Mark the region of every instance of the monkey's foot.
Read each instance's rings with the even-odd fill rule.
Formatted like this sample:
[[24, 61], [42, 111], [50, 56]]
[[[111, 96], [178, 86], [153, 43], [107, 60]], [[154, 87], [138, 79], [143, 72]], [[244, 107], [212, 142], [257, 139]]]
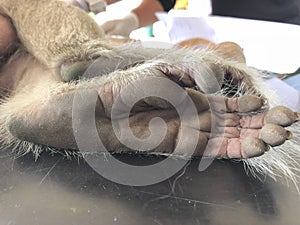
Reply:
[[[226, 124], [220, 124], [214, 133], [210, 133], [210, 139], [203, 155], [210, 156], [214, 156], [224, 158], [250, 158], [262, 155], [272, 147], [278, 146], [284, 144], [285, 141], [293, 138], [293, 134], [284, 128], [291, 125], [300, 119], [299, 114], [294, 112], [287, 108], [282, 106], [278, 106], [266, 112], [252, 115], [242, 115], [227, 113], [223, 118]], [[221, 117], [215, 112], [217, 120]]]
[[[162, 89], [163, 93], [175, 97], [172, 104], [159, 97], [145, 97], [135, 103], [132, 107], [128, 107], [127, 100], [132, 100], [136, 93], [143, 93], [146, 87], [142, 85], [134, 85], [134, 92], [123, 95], [118, 88], [110, 82], [103, 85], [100, 91], [93, 86], [96, 81], [91, 81], [90, 86], [83, 85], [75, 91], [73, 89], [63, 91], [34, 103], [27, 109], [10, 116], [6, 120], [6, 126], [10, 134], [17, 139], [47, 146], [63, 149], [86, 150], [92, 141], [100, 140], [103, 145], [99, 145], [97, 141], [91, 146], [99, 151], [103, 151], [103, 146], [110, 152], [135, 151], [162, 154], [206, 156], [222, 158], [249, 158], [259, 156], [268, 151], [269, 147], [283, 144], [287, 139], [292, 138], [292, 134], [284, 128], [299, 120], [299, 114], [281, 106], [266, 111], [267, 101], [263, 98], [247, 95], [236, 98], [231, 98], [206, 95], [192, 89], [180, 89], [187, 92], [182, 95], [177, 95], [178, 89], [169, 88], [166, 93], [164, 84], [160, 86], [155, 93]], [[149, 88], [156, 89], [155, 85]], [[34, 113], [29, 109], [35, 109]]]
[[[288, 108], [281, 106], [276, 107], [266, 112], [267, 101], [263, 98], [252, 96], [245, 96], [237, 98], [230, 98], [204, 95], [191, 89], [187, 89], [188, 94], [195, 104], [198, 113], [196, 117], [191, 116], [189, 121], [181, 121], [177, 114], [171, 110], [155, 110], [137, 113], [129, 118], [130, 128], [136, 137], [141, 138], [147, 137], [152, 134], [149, 131], [149, 124], [152, 125], [152, 132], [156, 130], [162, 129], [160, 124], [151, 123], [151, 120], [158, 117], [162, 118], [167, 123], [167, 130], [165, 138], [154, 152], [161, 152], [188, 155], [205, 156], [223, 158], [250, 158], [262, 155], [272, 147], [281, 145], [287, 140], [292, 138], [292, 133], [284, 128], [289, 126], [300, 119], [299, 114], [293, 112]], [[120, 129], [124, 134], [123, 138], [126, 137], [125, 129]], [[262, 108], [265, 111], [261, 112]]]

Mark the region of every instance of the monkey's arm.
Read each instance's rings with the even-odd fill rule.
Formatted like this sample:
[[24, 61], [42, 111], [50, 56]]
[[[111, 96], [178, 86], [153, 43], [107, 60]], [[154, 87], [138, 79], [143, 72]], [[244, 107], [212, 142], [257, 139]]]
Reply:
[[[6, 38], [0, 45], [0, 57], [5, 53], [2, 49], [1, 45], [7, 44], [7, 37], [8, 31], [17, 31], [11, 41], [16, 42], [16, 35], [18, 36], [20, 47], [23, 47], [31, 54], [43, 64], [49, 68], [54, 68], [56, 72], [61, 74], [63, 80], [68, 81], [78, 79], [91, 64], [97, 59], [99, 65], [97, 68], [99, 73], [96, 75], [107, 74], [115, 70], [123, 68], [144, 60], [152, 58], [160, 54], [161, 50], [152, 51], [146, 52], [132, 46], [128, 48], [119, 47], [108, 40], [103, 38], [103, 31], [85, 12], [62, 1], [56, 0], [16, 0], [12, 1], [8, 0], [0, 0], [0, 14], [10, 19], [9, 21], [0, 17], [0, 23], [3, 20], [5, 26], [1, 26], [6, 30], [0, 30], [0, 42], [4, 38]], [[8, 25], [11, 20], [11, 26]]]
[[[18, 37], [28, 52], [29, 52], [33, 55], [45, 65], [53, 66], [65, 59], [73, 60], [71, 58], [79, 60], [87, 57], [84, 53], [86, 49], [85, 43], [90, 42], [103, 37], [103, 32], [98, 26], [86, 13], [81, 10], [69, 5], [62, 1], [56, 0], [13, 0], [0, 0], [0, 14], [4, 15], [10, 18], [17, 32]], [[104, 42], [98, 40], [93, 47], [104, 50], [111, 48]]]
[[[215, 64], [218, 60], [214, 54], [212, 57], [202, 57], [201, 53], [189, 55], [191, 52], [181, 52], [171, 53], [168, 51], [157, 49], [148, 50], [142, 47], [138, 43], [134, 44], [130, 44], [122, 47], [116, 47], [106, 39], [102, 39], [103, 33], [96, 23], [83, 11], [58, 0], [17, 0], [13, 1], [7, 0], [0, 0], [0, 13], [10, 18], [13, 24], [21, 43], [29, 53], [49, 68], [54, 68], [56, 73], [60, 73], [63, 81], [69, 81], [77, 79], [82, 76], [87, 68], [96, 60], [97, 62], [94, 67], [97, 71], [96, 76], [110, 73], [116, 70], [124, 69], [137, 63], [142, 63], [149, 60], [156, 61], [161, 61], [165, 70], [172, 70], [171, 73], [174, 73], [174, 65], [181, 67], [186, 67], [189, 71], [189, 67], [195, 67], [199, 63], [201, 68], [203, 63]], [[213, 82], [206, 83], [212, 79], [211, 74], [207, 77], [208, 72], [203, 72], [201, 76], [200, 89], [206, 93], [212, 93], [217, 89], [216, 86], [222, 86], [224, 75], [228, 70], [220, 70], [220, 63], [214, 67], [219, 71], [215, 71]]]

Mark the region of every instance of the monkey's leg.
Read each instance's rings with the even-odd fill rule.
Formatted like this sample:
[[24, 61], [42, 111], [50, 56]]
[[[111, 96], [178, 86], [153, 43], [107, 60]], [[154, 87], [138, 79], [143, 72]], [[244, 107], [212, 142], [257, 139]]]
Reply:
[[[118, 106], [119, 114], [112, 118], [111, 113], [115, 102], [120, 93], [128, 84], [132, 84], [139, 90], [143, 91], [145, 87], [134, 85], [137, 79], [142, 81], [150, 76], [162, 78], [164, 74], [155, 74], [142, 66], [142, 68], [134, 68], [135, 72], [140, 69], [138, 78], [131, 69], [123, 73], [118, 72], [108, 77], [103, 77], [80, 83], [76, 86], [72, 84], [65, 84], [57, 90], [45, 91], [32, 102], [20, 110], [11, 114], [6, 125], [10, 134], [18, 139], [48, 146], [59, 148], [78, 149], [75, 134], [78, 130], [73, 130], [74, 121], [80, 128], [87, 128], [86, 136], [92, 135], [93, 139], [98, 138], [98, 133], [102, 141], [109, 151], [132, 150], [145, 150], [143, 144], [137, 144], [138, 149], [132, 149], [125, 144], [121, 143], [117, 136], [129, 143], [133, 141], [127, 132], [126, 126], [121, 125], [129, 118], [123, 116], [122, 110], [126, 111], [126, 102], [122, 99]], [[129, 121], [131, 130], [137, 137], [142, 139], [152, 135], [148, 124], [153, 118], [160, 117], [166, 121], [166, 135], [160, 144], [151, 151], [159, 153], [172, 153], [178, 144], [179, 134], [187, 135], [183, 138], [183, 148], [179, 149], [175, 154], [205, 155], [236, 158], [257, 156], [263, 154], [267, 149], [268, 140], [263, 139], [266, 144], [259, 138], [260, 131], [265, 125], [261, 122], [254, 132], [251, 132], [252, 122], [248, 127], [242, 123], [239, 117], [234, 117], [233, 112], [254, 112], [264, 105], [264, 99], [251, 96], [230, 99], [221, 97], [209, 97], [196, 91], [188, 90], [188, 94], [195, 104], [197, 115], [189, 117], [190, 123], [181, 122], [175, 109], [165, 102], [151, 96], [139, 102], [130, 112]], [[211, 116], [215, 113], [221, 115], [216, 124], [217, 128], [223, 128], [224, 132], [211, 133]], [[95, 115], [97, 134], [90, 133], [91, 128], [90, 117]], [[224, 140], [218, 148], [210, 144], [210, 140], [214, 141], [218, 139]], [[75, 94], [80, 96], [77, 109], [73, 109]], [[159, 130], [163, 128], [161, 123], [151, 122], [153, 128]], [[168, 89], [166, 93], [165, 86], [157, 87], [166, 94], [177, 95]], [[185, 98], [181, 96], [177, 101], [175, 108], [183, 104]], [[275, 127], [269, 127], [266, 132], [277, 132], [277, 127], [283, 128], [279, 125]], [[113, 130], [111, 121], [118, 123], [117, 135]], [[284, 141], [289, 136], [288, 132], [276, 138]], [[200, 121], [200, 127], [196, 126], [193, 122], [198, 117]], [[7, 105], [2, 106], [3, 110], [16, 100], [12, 99]], [[240, 127], [241, 132], [231, 131], [236, 127]], [[97, 97], [96, 101], [89, 101], [93, 96]], [[195, 149], [190, 146], [196, 140]], [[135, 91], [126, 97], [135, 96]], [[73, 110], [78, 110], [76, 119]], [[291, 118], [291, 123], [295, 122], [295, 118]], [[22, 94], [14, 98], [20, 99]], [[155, 132], [153, 141], [156, 140]], [[190, 149], [195, 150], [194, 154]], [[250, 120], [245, 118], [246, 122]], [[205, 150], [208, 145], [208, 151]]]
[[39, 107], [35, 104], [44, 100], [49, 94], [49, 89], [53, 89], [60, 83], [61, 83], [59, 75], [53, 73], [53, 71], [47, 69], [32, 56], [26, 52], [18, 51], [11, 56], [9, 61], [1, 68], [0, 75], [0, 82], [1, 94], [3, 93], [0, 100], [0, 138], [1, 146], [14, 145], [18, 143], [18, 139], [14, 138], [7, 130], [7, 123], [12, 117], [24, 114], [25, 115], [30, 115], [29, 118], [34, 117], [35, 109], [29, 107], [33, 105]]

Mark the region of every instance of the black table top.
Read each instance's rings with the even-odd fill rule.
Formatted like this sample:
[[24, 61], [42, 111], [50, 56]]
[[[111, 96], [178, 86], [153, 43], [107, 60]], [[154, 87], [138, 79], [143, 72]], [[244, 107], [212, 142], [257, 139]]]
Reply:
[[[0, 225], [46, 225], [50, 224], [75, 225], [108, 225], [112, 224], [131, 225], [191, 225], [196, 224], [225, 225], [246, 224], [253, 225], [257, 224], [274, 225], [295, 225], [300, 224], [300, 196], [293, 185], [289, 187], [282, 181], [275, 182], [267, 177], [263, 182], [245, 174], [242, 163], [231, 162], [224, 160], [216, 160], [203, 173], [198, 170], [199, 160], [195, 159], [191, 161], [180, 171], [172, 177], [160, 183], [142, 187], [127, 186], [115, 183], [104, 178], [93, 170], [83, 159], [68, 159], [58, 154], [50, 154], [45, 152], [36, 161], [32, 153], [18, 158], [10, 156], [2, 156], [0, 160]], [[150, 164], [159, 161], [156, 157], [121, 155], [116, 158], [129, 162]]]

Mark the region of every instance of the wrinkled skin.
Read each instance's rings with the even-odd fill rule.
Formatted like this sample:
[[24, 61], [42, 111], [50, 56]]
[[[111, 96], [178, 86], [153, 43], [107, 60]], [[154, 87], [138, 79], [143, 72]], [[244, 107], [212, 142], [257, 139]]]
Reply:
[[[128, 119], [124, 113], [126, 109], [126, 99], [136, 94], [144, 93], [148, 79], [157, 79], [168, 80], [177, 85], [186, 93], [180, 96], [176, 91], [160, 85], [151, 88], [174, 98], [173, 106], [163, 99], [151, 96], [138, 101], [130, 111], [129, 123], [132, 133], [141, 140], [146, 139], [166, 126], [166, 133], [162, 142], [149, 151], [159, 153], [172, 153], [180, 140], [184, 146], [176, 150], [175, 154], [215, 156], [225, 158], [248, 158], [263, 155], [270, 147], [282, 144], [293, 135], [284, 128], [298, 120], [299, 115], [284, 107], [278, 107], [268, 111], [267, 100], [259, 94], [259, 90], [255, 91], [256, 96], [246, 95], [239, 97], [224, 97], [213, 95], [224, 84], [225, 76], [229, 74], [233, 82], [244, 82], [244, 92], [253, 87], [251, 77], [221, 63], [229, 57], [226, 51], [219, 46], [211, 50], [207, 59], [198, 52], [194, 53], [190, 50], [148, 50], [139, 45], [119, 46], [103, 38], [103, 31], [82, 11], [61, 1], [49, 0], [0, 0], [0, 22], [7, 32], [0, 32], [0, 54], [4, 60], [1, 66], [0, 83], [2, 98], [6, 97], [0, 108], [0, 114], [8, 117], [1, 120], [2, 134], [7, 137], [0, 137], [9, 144], [17, 140], [63, 149], [78, 150], [74, 126], [89, 129], [89, 121], [91, 117], [95, 118], [95, 127], [105, 147], [110, 151], [148, 151], [149, 149], [142, 144], [137, 144], [133, 150], [126, 144], [132, 141], [127, 129], [122, 126]], [[177, 109], [189, 100], [193, 102], [196, 112], [186, 121], [181, 121]], [[135, 90], [124, 96], [119, 93], [132, 83]], [[113, 106], [120, 96], [117, 113], [112, 117]], [[238, 63], [244, 64], [244, 56], [230, 58]], [[119, 128], [115, 134], [111, 120], [119, 124]], [[186, 64], [185, 54], [191, 54], [189, 59], [194, 63]], [[152, 120], [157, 117], [162, 118], [165, 124]], [[76, 117], [74, 117], [74, 97], [77, 101], [76, 106]], [[199, 59], [203, 60], [197, 64], [197, 69], [193, 67]], [[149, 130], [150, 121], [155, 132]], [[122, 137], [123, 143], [117, 138], [118, 134]], [[211, 60], [215, 57], [222, 60]]]

